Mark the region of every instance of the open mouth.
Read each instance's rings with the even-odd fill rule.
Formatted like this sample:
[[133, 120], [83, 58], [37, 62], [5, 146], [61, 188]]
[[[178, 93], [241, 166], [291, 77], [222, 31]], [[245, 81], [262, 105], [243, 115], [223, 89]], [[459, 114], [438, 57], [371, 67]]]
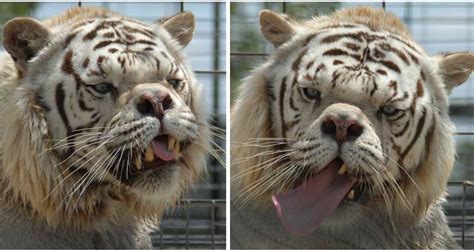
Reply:
[[144, 152], [140, 156], [135, 159], [135, 170], [140, 171], [144, 171], [150, 169], [156, 169], [164, 165], [174, 162], [178, 156], [181, 150], [179, 141], [177, 141], [174, 137], [167, 135], [159, 135], [153, 139], [147, 146]]
[[273, 203], [279, 217], [287, 231], [292, 234], [299, 235], [307, 235], [313, 232], [329, 214], [333, 212], [342, 201], [347, 200], [356, 200], [361, 193], [362, 186], [356, 182], [354, 178], [348, 175], [346, 166], [341, 159], [336, 158], [317, 174], [306, 181], [301, 185], [287, 192], [275, 194], [272, 198]]

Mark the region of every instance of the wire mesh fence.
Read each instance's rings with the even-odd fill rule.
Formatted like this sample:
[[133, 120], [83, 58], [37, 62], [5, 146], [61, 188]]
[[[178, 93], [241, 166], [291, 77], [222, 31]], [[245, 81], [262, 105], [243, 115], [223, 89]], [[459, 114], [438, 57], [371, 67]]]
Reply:
[[464, 180], [466, 181], [452, 181], [448, 183], [448, 192], [461, 191], [461, 195], [457, 194], [453, 196], [448, 196], [447, 202], [444, 205], [450, 227], [457, 242], [465, 249], [474, 248], [474, 200], [468, 193], [474, 189], [474, 181]]
[[[254, 67], [264, 62], [274, 48], [262, 39], [258, 25], [258, 12], [263, 9], [268, 9], [287, 14], [293, 17], [305, 19], [317, 15], [326, 15], [340, 8], [359, 6], [369, 6], [384, 9], [394, 13], [401, 18], [411, 31], [415, 40], [423, 46], [430, 55], [446, 51], [474, 51], [474, 3], [418, 3], [406, 2], [402, 3], [386, 2], [366, 2], [362, 3], [350, 2], [328, 2], [320, 3], [298, 2], [262, 2], [258, 3], [230, 3], [231, 12], [230, 21], [232, 30], [231, 35], [231, 100], [235, 97], [235, 93], [240, 82]], [[447, 190], [449, 195], [444, 205], [448, 220], [456, 241], [464, 248], [474, 248], [474, 175], [473, 168], [474, 164], [474, 77], [450, 95], [450, 106], [451, 116], [457, 128], [456, 138], [458, 157]]]
[[[226, 241], [225, 230], [226, 226], [225, 217], [225, 208], [226, 202], [223, 198], [222, 200], [182, 200], [180, 206], [168, 217], [164, 216], [159, 229], [152, 233], [153, 246], [160, 249], [178, 249], [182, 248], [187, 249], [226, 249]], [[203, 218], [203, 212], [206, 217]]]

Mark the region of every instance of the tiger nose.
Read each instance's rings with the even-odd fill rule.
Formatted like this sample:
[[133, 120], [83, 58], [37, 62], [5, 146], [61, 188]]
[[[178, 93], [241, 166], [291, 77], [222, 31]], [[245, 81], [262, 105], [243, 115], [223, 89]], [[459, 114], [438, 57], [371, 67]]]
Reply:
[[354, 140], [358, 138], [363, 132], [363, 127], [355, 120], [346, 115], [330, 115], [324, 120], [321, 126], [321, 129], [324, 134], [334, 137], [337, 143], [341, 144], [349, 140]]
[[136, 106], [138, 111], [143, 115], [148, 116], [154, 116], [161, 120], [164, 116], [165, 112], [173, 107], [173, 102], [171, 98], [169, 93], [165, 91], [157, 91], [153, 92], [145, 92], [139, 96]]

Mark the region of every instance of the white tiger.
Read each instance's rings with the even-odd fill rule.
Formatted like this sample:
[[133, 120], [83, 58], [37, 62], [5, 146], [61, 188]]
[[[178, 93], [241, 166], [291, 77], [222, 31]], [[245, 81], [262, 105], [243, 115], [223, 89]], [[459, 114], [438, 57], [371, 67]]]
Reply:
[[260, 12], [260, 25], [263, 36], [276, 47], [270, 59], [244, 80], [231, 117], [231, 136], [234, 146], [231, 150], [232, 175], [231, 248], [292, 248], [319, 249], [344, 248], [439, 249], [457, 247], [440, 204], [444, 199], [446, 183], [454, 163], [455, 153], [453, 135], [454, 127], [448, 116], [448, 92], [468, 79], [474, 66], [474, 54], [467, 52], [428, 56], [420, 46], [413, 41], [407, 29], [397, 17], [382, 10], [367, 8], [341, 9], [328, 16], [317, 17], [307, 21], [294, 21], [285, 16], [266, 10]]
[[165, 208], [172, 208], [187, 187], [197, 180], [205, 169], [207, 153], [210, 149], [210, 132], [208, 124], [208, 113], [201, 98], [201, 87], [196, 80], [181, 51], [190, 41], [194, 32], [194, 16], [188, 11], [158, 21], [151, 25], [98, 8], [74, 8], [59, 16], [42, 22], [29, 18], [14, 18], [5, 25], [3, 33], [4, 46], [8, 54], [1, 55], [0, 68], [1, 139], [0, 200], [0, 248], [150, 248], [151, 244], [147, 231], [141, 223], [158, 221]]

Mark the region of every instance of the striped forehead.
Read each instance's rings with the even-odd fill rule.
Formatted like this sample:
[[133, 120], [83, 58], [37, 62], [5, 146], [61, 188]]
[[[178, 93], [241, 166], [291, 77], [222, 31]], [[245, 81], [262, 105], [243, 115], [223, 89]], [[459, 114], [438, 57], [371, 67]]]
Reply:
[[123, 19], [117, 18], [109, 18], [107, 19], [91, 19], [86, 22], [76, 26], [75, 32], [81, 32], [83, 36], [81, 37], [84, 42], [89, 41], [98, 38], [121, 39], [125, 39], [130, 41], [136, 39], [136, 37], [143, 39], [147, 38], [153, 41], [156, 37], [156, 34], [145, 25], [137, 21]]
[[377, 105], [385, 104], [391, 102], [404, 102], [406, 94], [413, 93], [419, 83], [417, 79], [421, 78], [420, 61], [424, 56], [422, 51], [415, 45], [405, 39], [387, 32], [374, 31], [363, 25], [351, 25], [345, 24], [330, 27], [308, 36], [304, 46], [301, 50], [295, 53], [295, 62], [293, 66], [297, 69], [300, 81], [311, 81], [319, 88], [340, 98], [357, 99], [364, 101], [370, 100]]
[[165, 75], [170, 75], [177, 74], [179, 68], [174, 57], [170, 54], [165, 45], [150, 28], [140, 23], [129, 20], [118, 19], [94, 19], [82, 24], [74, 32], [70, 34], [66, 40], [66, 47], [74, 52], [73, 63], [76, 69], [82, 69], [81, 74], [82, 78], [89, 79], [108, 77], [112, 82], [121, 83], [125, 77], [132, 82], [143, 82], [156, 81], [157, 78], [161, 78]]

